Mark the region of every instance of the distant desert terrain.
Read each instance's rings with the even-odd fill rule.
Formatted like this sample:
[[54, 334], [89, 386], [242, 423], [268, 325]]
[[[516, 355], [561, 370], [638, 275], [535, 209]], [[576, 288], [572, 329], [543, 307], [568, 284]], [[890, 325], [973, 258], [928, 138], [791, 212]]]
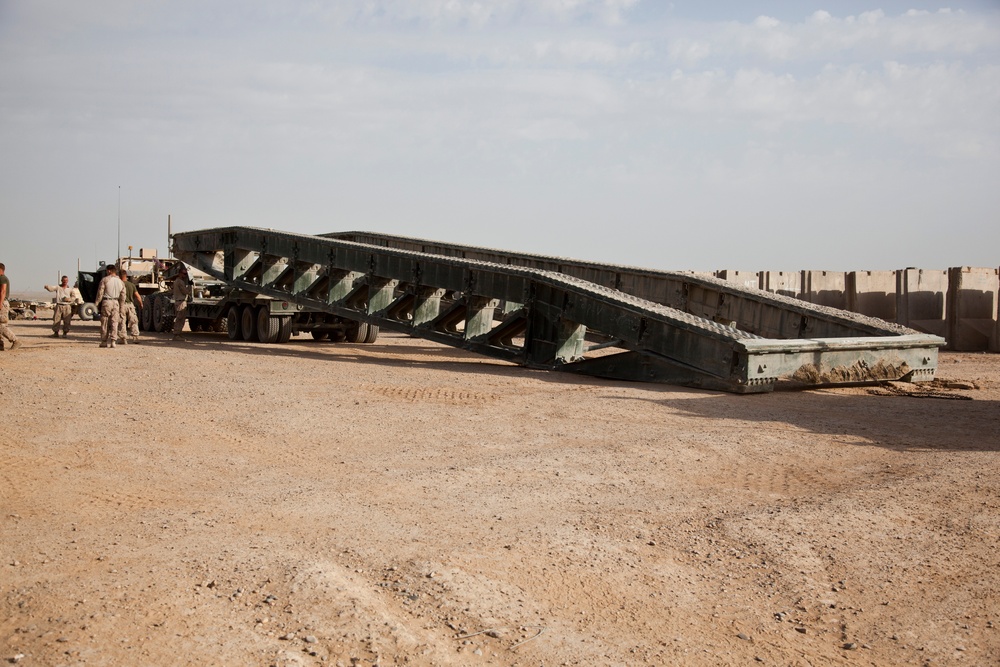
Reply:
[[316, 342], [300, 335], [284, 346], [234, 342], [219, 334], [188, 334], [185, 342], [145, 333], [141, 344], [99, 350], [97, 324], [75, 322], [68, 339], [51, 339], [48, 321], [12, 322], [23, 347], [0, 354], [0, 411], [5, 435], [0, 446], [0, 661], [29, 665], [999, 665], [1000, 642], [1000, 355], [942, 353], [934, 385], [839, 388], [745, 396], [532, 371], [387, 332], [373, 345]]

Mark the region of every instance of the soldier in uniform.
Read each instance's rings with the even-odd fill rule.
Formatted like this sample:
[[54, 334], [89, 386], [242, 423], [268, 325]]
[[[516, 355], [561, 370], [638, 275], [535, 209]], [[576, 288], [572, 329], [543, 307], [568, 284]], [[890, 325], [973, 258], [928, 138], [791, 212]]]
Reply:
[[137, 344], [139, 340], [139, 332], [137, 310], [142, 308], [142, 303], [138, 297], [136, 284], [128, 280], [127, 271], [122, 268], [119, 272], [119, 277], [123, 282], [126, 292], [124, 303], [119, 322], [119, 334], [118, 343], [127, 344], [130, 336], [132, 343]]
[[191, 292], [190, 284], [185, 266], [182, 264], [178, 273], [173, 282], [173, 298], [175, 309], [175, 317], [173, 329], [173, 338], [176, 340], [182, 340], [181, 334], [187, 317], [187, 299]]
[[4, 340], [11, 342], [10, 350], [12, 351], [18, 348], [21, 344], [17, 337], [12, 332], [7, 325], [9, 320], [9, 309], [10, 283], [9, 279], [5, 274], [5, 265], [0, 262], [0, 349], [3, 349]]
[[101, 332], [101, 342], [100, 347], [104, 348], [109, 347], [114, 349], [118, 335], [119, 315], [125, 299], [125, 286], [117, 275], [117, 269], [115, 265], [109, 265], [106, 269], [107, 274], [99, 285], [95, 300], [100, 310]]
[[45, 285], [44, 288], [48, 291], [56, 293], [53, 311], [52, 336], [59, 337], [59, 328], [62, 327], [63, 337], [67, 337], [73, 312], [73, 288], [69, 287], [69, 280], [68, 276], [62, 276], [60, 286]]

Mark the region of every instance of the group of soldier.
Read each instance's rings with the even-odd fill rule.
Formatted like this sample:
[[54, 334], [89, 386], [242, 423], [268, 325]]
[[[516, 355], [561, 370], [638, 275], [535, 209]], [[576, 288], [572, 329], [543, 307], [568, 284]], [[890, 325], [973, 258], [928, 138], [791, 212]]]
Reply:
[[[139, 343], [138, 314], [143, 306], [136, 284], [128, 280], [127, 270], [108, 264], [105, 277], [99, 283], [95, 303], [100, 314], [101, 348], [115, 348], [117, 344]], [[44, 285], [45, 289], [55, 293], [55, 299], [52, 326], [52, 336], [58, 338], [61, 329], [63, 338], [68, 336], [74, 308], [83, 302], [79, 289], [69, 286], [69, 278], [63, 275], [58, 286]], [[173, 299], [175, 304], [174, 339], [180, 339], [187, 313], [187, 300], [191, 293], [190, 284], [185, 266], [181, 265], [173, 286]], [[0, 349], [4, 349], [4, 342], [9, 341], [11, 352], [22, 344], [8, 327], [10, 283], [5, 273], [6, 267], [0, 262]]]

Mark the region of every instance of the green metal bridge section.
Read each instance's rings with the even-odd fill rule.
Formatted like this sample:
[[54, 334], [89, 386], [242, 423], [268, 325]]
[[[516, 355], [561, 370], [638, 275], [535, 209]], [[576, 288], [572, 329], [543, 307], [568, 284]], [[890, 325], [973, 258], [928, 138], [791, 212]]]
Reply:
[[230, 227], [174, 234], [174, 253], [177, 258], [237, 288], [314, 310], [361, 321], [533, 368], [566, 371], [624, 380], [662, 382], [742, 393], [771, 391], [778, 383], [807, 386], [897, 380], [933, 380], [941, 338], [919, 333], [897, 325], [738, 286], [690, 273], [652, 271], [360, 232], [310, 236], [258, 228]]

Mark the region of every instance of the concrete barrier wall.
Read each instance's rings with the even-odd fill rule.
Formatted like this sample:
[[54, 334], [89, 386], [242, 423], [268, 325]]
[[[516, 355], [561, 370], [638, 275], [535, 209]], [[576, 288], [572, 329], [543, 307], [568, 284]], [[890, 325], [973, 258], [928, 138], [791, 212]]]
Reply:
[[762, 271], [760, 277], [761, 289], [774, 293], [796, 298], [800, 298], [802, 292], [801, 287], [801, 277], [802, 275], [800, 271]]
[[995, 333], [996, 325], [998, 286], [1000, 279], [997, 269], [966, 267], [955, 267], [948, 270], [948, 305], [947, 310], [948, 332], [947, 337], [950, 349], [965, 351], [978, 351], [990, 349]]
[[944, 270], [930, 270], [910, 268], [896, 271], [896, 321], [900, 324], [927, 333], [947, 337], [947, 315], [946, 306], [948, 290], [948, 272]]
[[749, 271], [724, 269], [715, 272], [715, 277], [719, 279], [738, 284], [745, 287], [749, 287], [757, 289], [761, 288], [759, 272]]
[[830, 271], [802, 271], [801, 282], [802, 291], [799, 298], [814, 304], [841, 309], [847, 309], [846, 289], [846, 273]]
[[[1000, 352], [1000, 298], [997, 298], [998, 303], [997, 312], [994, 313], [994, 321], [995, 319], [993, 335], [989, 349], [994, 352]], [[998, 269], [998, 273], [1000, 273], [1000, 269]]]
[[818, 304], [847, 310], [898, 323], [921, 332], [942, 336], [948, 341], [947, 349], [963, 351], [1000, 351], [1000, 268], [955, 267], [947, 270], [908, 268], [895, 271], [856, 271], [847, 273], [828, 271], [765, 271], [757, 272], [724, 270], [715, 272], [717, 277], [751, 286], [755, 275], [761, 289]]
[[896, 318], [896, 271], [855, 271], [846, 274], [845, 291], [846, 309], [855, 312], [893, 322]]

